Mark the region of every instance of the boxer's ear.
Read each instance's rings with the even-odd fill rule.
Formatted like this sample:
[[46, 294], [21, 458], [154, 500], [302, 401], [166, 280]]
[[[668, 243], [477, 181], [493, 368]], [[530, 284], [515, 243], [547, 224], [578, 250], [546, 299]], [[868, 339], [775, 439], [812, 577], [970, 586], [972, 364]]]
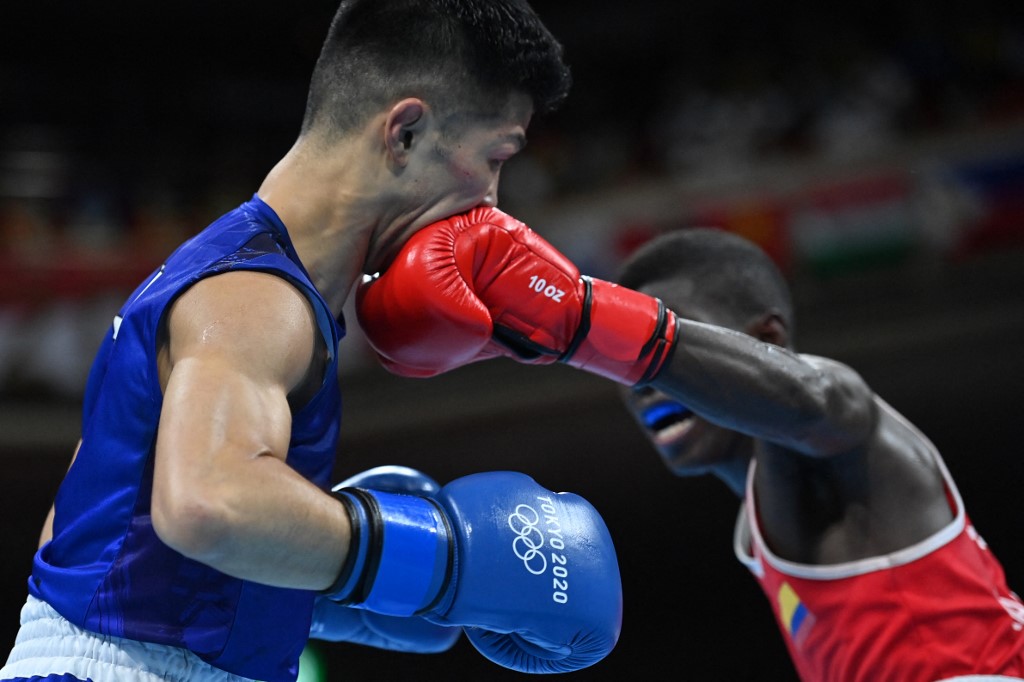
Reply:
[[748, 327], [747, 333], [764, 342], [784, 347], [788, 347], [790, 340], [790, 335], [788, 326], [780, 313], [773, 311], [760, 317]]
[[429, 106], [419, 98], [406, 98], [395, 104], [389, 112], [385, 121], [384, 132], [385, 147], [391, 157], [397, 165], [402, 166], [406, 164], [411, 151], [423, 132], [429, 112]]

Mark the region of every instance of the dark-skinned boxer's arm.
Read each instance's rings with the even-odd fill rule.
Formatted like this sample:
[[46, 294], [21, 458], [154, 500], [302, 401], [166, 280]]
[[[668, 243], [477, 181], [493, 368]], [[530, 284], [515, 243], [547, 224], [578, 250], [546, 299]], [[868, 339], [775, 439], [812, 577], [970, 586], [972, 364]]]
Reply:
[[718, 423], [814, 456], [844, 451], [863, 441], [875, 421], [871, 391], [854, 371], [838, 363], [799, 355], [739, 332], [679, 318], [656, 298], [600, 280], [583, 277], [569, 259], [521, 222], [493, 208], [481, 208], [429, 225], [413, 237], [386, 272], [359, 287], [357, 308], [359, 319], [383, 365], [404, 376], [430, 376], [476, 361], [501, 356], [532, 364], [562, 362], [630, 386], [652, 384]]

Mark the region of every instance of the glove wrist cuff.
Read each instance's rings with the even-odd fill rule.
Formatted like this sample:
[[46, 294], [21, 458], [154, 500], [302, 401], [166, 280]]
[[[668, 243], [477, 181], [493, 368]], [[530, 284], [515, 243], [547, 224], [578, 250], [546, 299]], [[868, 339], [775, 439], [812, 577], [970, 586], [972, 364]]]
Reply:
[[357, 497], [337, 490], [334, 495], [345, 508], [350, 520], [351, 533], [349, 546], [345, 561], [339, 574], [333, 584], [321, 593], [338, 603], [349, 604], [359, 591], [358, 587], [366, 574], [367, 562], [370, 555], [370, 523], [365, 506]]
[[353, 531], [349, 555], [337, 580], [326, 592], [331, 599], [352, 606], [388, 615], [409, 616], [430, 607], [442, 592], [450, 577], [452, 545], [446, 518], [436, 504], [428, 498], [356, 488], [347, 488], [333, 493], [349, 510]]
[[583, 315], [579, 329], [565, 354], [560, 358], [562, 362], [630, 386], [642, 385], [651, 381], [671, 357], [678, 339], [678, 317], [658, 299], [605, 281], [583, 277], [586, 288]]

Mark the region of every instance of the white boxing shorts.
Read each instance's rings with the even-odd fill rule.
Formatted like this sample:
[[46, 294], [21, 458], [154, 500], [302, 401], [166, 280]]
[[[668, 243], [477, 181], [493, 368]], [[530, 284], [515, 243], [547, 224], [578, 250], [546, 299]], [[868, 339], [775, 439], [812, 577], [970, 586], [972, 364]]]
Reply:
[[21, 626], [6, 665], [0, 671], [0, 680], [68, 675], [81, 681], [108, 682], [254, 682], [211, 666], [186, 649], [97, 634], [81, 629], [64, 618], [45, 602], [30, 595], [21, 612]]

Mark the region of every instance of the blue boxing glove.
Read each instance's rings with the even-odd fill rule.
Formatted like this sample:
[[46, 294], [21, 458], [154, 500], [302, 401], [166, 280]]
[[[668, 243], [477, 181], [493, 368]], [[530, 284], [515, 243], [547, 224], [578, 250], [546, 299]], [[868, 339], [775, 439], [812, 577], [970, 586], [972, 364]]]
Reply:
[[615, 551], [607, 528], [595, 508], [577, 495], [547, 491], [527, 475], [511, 472], [489, 472], [462, 477], [445, 486], [432, 498], [361, 488], [335, 490], [352, 520], [352, 537], [348, 557], [336, 582], [326, 593], [331, 599], [362, 609], [395, 616], [420, 615], [434, 624], [465, 627], [470, 642], [488, 659], [513, 670], [532, 673], [560, 673], [581, 669], [602, 660], [614, 647], [620, 634], [622, 610], [621, 582]]
[[[460, 628], [439, 625], [414, 616], [391, 616], [341, 605], [322, 594], [315, 599], [310, 638], [335, 642], [342, 641], [383, 649], [412, 653], [436, 653], [448, 650], [457, 642], [462, 632]], [[392, 492], [429, 496], [440, 491], [440, 484], [421, 472], [407, 467], [388, 465], [374, 468], [351, 477], [335, 486], [335, 490], [350, 487], [363, 487]]]

